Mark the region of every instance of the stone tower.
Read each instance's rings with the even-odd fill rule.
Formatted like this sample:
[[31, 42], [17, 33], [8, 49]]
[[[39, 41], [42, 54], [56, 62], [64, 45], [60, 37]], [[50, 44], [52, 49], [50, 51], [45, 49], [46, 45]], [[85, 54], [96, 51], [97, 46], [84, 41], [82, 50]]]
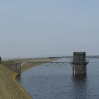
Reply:
[[86, 74], [86, 65], [89, 63], [86, 59], [86, 52], [73, 52], [73, 61], [72, 59], [71, 63], [73, 70], [73, 74]]

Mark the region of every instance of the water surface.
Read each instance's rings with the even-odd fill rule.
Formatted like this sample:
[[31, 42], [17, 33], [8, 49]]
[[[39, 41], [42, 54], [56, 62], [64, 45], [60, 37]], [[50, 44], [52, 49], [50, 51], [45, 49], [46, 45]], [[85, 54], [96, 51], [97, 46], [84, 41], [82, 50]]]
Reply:
[[[68, 64], [69, 65], [65, 65], [57, 66], [59, 65], [51, 66], [53, 65], [48, 66], [44, 65], [34, 67], [22, 73], [20, 78], [17, 77], [17, 80], [21, 85], [28, 93], [34, 99], [99, 99], [99, 59], [90, 59], [90, 63], [87, 66], [87, 75], [75, 77], [72, 73], [72, 67]], [[70, 61], [70, 59], [61, 59], [63, 60], [58, 60], [61, 61]]]

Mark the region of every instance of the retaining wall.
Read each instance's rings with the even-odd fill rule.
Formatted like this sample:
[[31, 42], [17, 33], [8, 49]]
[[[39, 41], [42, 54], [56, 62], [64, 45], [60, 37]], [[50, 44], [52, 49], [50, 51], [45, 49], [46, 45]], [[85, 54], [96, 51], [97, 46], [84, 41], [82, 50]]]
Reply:
[[8, 69], [9, 69], [19, 74], [21, 74], [21, 64], [19, 63], [7, 63], [9, 64], [6, 63], [2, 65], [6, 66]]

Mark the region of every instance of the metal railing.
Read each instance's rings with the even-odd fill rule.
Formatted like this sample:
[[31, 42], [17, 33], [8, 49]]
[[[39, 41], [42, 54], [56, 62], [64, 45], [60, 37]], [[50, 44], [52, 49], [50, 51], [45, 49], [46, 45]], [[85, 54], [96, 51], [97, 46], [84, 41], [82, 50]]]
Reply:
[[74, 60], [72, 57], [70, 60], [70, 62], [89, 62], [89, 59], [85, 59], [85, 60], [78, 59]]

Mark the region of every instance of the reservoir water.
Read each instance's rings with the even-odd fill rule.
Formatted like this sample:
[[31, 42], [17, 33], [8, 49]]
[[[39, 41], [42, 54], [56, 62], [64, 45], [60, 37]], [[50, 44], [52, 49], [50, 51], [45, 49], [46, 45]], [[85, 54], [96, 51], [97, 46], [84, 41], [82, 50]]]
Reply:
[[[72, 73], [72, 68], [70, 64], [66, 65], [62, 65], [60, 66], [56, 65], [52, 66], [53, 65], [46, 66], [46, 64], [44, 64], [40, 66], [36, 66], [26, 71], [22, 72], [21, 77], [18, 77], [16, 78], [18, 82], [26, 91], [33, 99], [99, 99], [99, 59], [89, 59], [89, 64], [87, 66], [87, 74], [83, 76], [74, 76]], [[62, 59], [58, 61], [70, 61], [70, 59]]]

